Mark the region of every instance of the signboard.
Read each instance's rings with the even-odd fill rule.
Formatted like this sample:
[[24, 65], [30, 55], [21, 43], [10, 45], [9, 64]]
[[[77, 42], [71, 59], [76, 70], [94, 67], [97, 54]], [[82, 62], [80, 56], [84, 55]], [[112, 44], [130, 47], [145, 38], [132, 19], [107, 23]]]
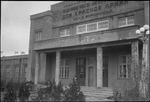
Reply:
[[65, 1], [67, 2], [63, 2], [58, 5], [54, 5], [52, 6], [52, 10], [54, 13], [54, 23], [56, 23], [56, 25], [60, 25], [59, 26], [67, 24], [75, 23], [83, 21], [87, 21], [93, 19], [104, 17], [114, 14], [123, 12], [130, 11], [133, 9], [137, 9], [140, 5], [142, 7], [141, 2], [129, 1]]
[[87, 1], [89, 2], [83, 1], [77, 1], [77, 3], [73, 5], [74, 4], [70, 5], [69, 4], [67, 5], [68, 4], [65, 5], [62, 13], [62, 17], [61, 19], [63, 20], [69, 18], [73, 18], [73, 20], [84, 19], [89, 18], [93, 16], [97, 16], [102, 15], [113, 12], [113, 10], [111, 9], [116, 8], [120, 6], [123, 6], [128, 4], [128, 1], [114, 1], [110, 2], [106, 1], [93, 1], [91, 2]]

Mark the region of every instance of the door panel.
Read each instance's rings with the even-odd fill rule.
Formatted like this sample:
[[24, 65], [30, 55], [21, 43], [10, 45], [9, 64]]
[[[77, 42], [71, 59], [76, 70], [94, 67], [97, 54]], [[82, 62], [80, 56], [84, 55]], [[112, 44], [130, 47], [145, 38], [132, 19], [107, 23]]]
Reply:
[[84, 58], [77, 58], [76, 61], [77, 62], [76, 65], [76, 75], [79, 82], [80, 87], [81, 86], [85, 86], [85, 78], [86, 72], [85, 74], [86, 70], [86, 59]]
[[108, 56], [104, 56], [103, 59], [103, 87], [108, 87]]
[[87, 76], [89, 76], [88, 80], [89, 78], [88, 82], [88, 86], [93, 86], [94, 82], [94, 77], [93, 79], [94, 75], [93, 72], [94, 68], [93, 67], [89, 67], [89, 75]]

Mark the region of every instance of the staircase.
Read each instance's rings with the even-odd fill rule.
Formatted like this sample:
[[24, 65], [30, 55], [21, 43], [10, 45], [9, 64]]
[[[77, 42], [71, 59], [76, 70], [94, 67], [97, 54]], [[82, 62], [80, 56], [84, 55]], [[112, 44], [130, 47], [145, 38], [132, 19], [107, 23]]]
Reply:
[[113, 101], [113, 99], [107, 99], [107, 97], [109, 97], [113, 96], [113, 92], [111, 88], [107, 88], [105, 87], [101, 88], [95, 87], [81, 86], [81, 90], [86, 97], [86, 101]]

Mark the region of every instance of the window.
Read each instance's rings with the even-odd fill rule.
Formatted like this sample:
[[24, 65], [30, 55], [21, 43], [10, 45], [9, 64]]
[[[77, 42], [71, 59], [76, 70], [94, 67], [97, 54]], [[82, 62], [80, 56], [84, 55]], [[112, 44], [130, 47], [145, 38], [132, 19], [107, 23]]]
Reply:
[[15, 75], [14, 75], [17, 80], [19, 76], [19, 65], [14, 65], [15, 69]]
[[60, 66], [60, 77], [63, 78], [68, 78], [69, 76], [69, 60], [67, 59], [61, 59]]
[[119, 78], [130, 78], [131, 76], [131, 55], [123, 55], [119, 56]]
[[104, 21], [98, 22], [98, 29], [101, 30], [105, 30], [109, 28], [109, 23], [107, 19], [106, 21]]
[[70, 29], [71, 28], [66, 28], [68, 29], [64, 29], [60, 30], [60, 37], [70, 36], [70, 32], [71, 34]]
[[77, 26], [77, 34], [78, 34], [86, 32], [86, 25], [81, 25]]
[[103, 21], [97, 22], [81, 25], [77, 26], [77, 34], [81, 34], [85, 33], [98, 31], [103, 30], [109, 29], [109, 21], [107, 20]]
[[92, 24], [87, 24], [87, 31], [93, 31], [97, 30], [97, 23], [90, 23]]
[[37, 31], [36, 34], [36, 41], [42, 40], [41, 39], [42, 31]]
[[11, 66], [10, 65], [6, 65], [6, 77], [11, 77]]
[[134, 16], [130, 16], [126, 17], [123, 17], [118, 19], [118, 26], [121, 27], [129, 26], [134, 25]]
[[26, 74], [27, 64], [23, 64], [22, 75], [24, 77], [26, 77]]

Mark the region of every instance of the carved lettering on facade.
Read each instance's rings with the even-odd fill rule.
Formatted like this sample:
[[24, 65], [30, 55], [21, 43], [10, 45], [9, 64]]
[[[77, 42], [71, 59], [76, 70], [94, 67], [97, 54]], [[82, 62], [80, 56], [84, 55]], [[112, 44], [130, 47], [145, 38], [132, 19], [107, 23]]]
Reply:
[[64, 6], [64, 8], [62, 12], [62, 20], [68, 19], [69, 18], [73, 18], [73, 20], [77, 20], [82, 19], [89, 17], [95, 16], [108, 14], [112, 12], [113, 12], [113, 8], [119, 7], [124, 5], [128, 4], [128, 1], [117, 1], [109, 2], [111, 1], [103, 2], [96, 1], [90, 2], [92, 1], [88, 2], [81, 2], [77, 1], [79, 2], [74, 2], [73, 4], [73, 2]]

